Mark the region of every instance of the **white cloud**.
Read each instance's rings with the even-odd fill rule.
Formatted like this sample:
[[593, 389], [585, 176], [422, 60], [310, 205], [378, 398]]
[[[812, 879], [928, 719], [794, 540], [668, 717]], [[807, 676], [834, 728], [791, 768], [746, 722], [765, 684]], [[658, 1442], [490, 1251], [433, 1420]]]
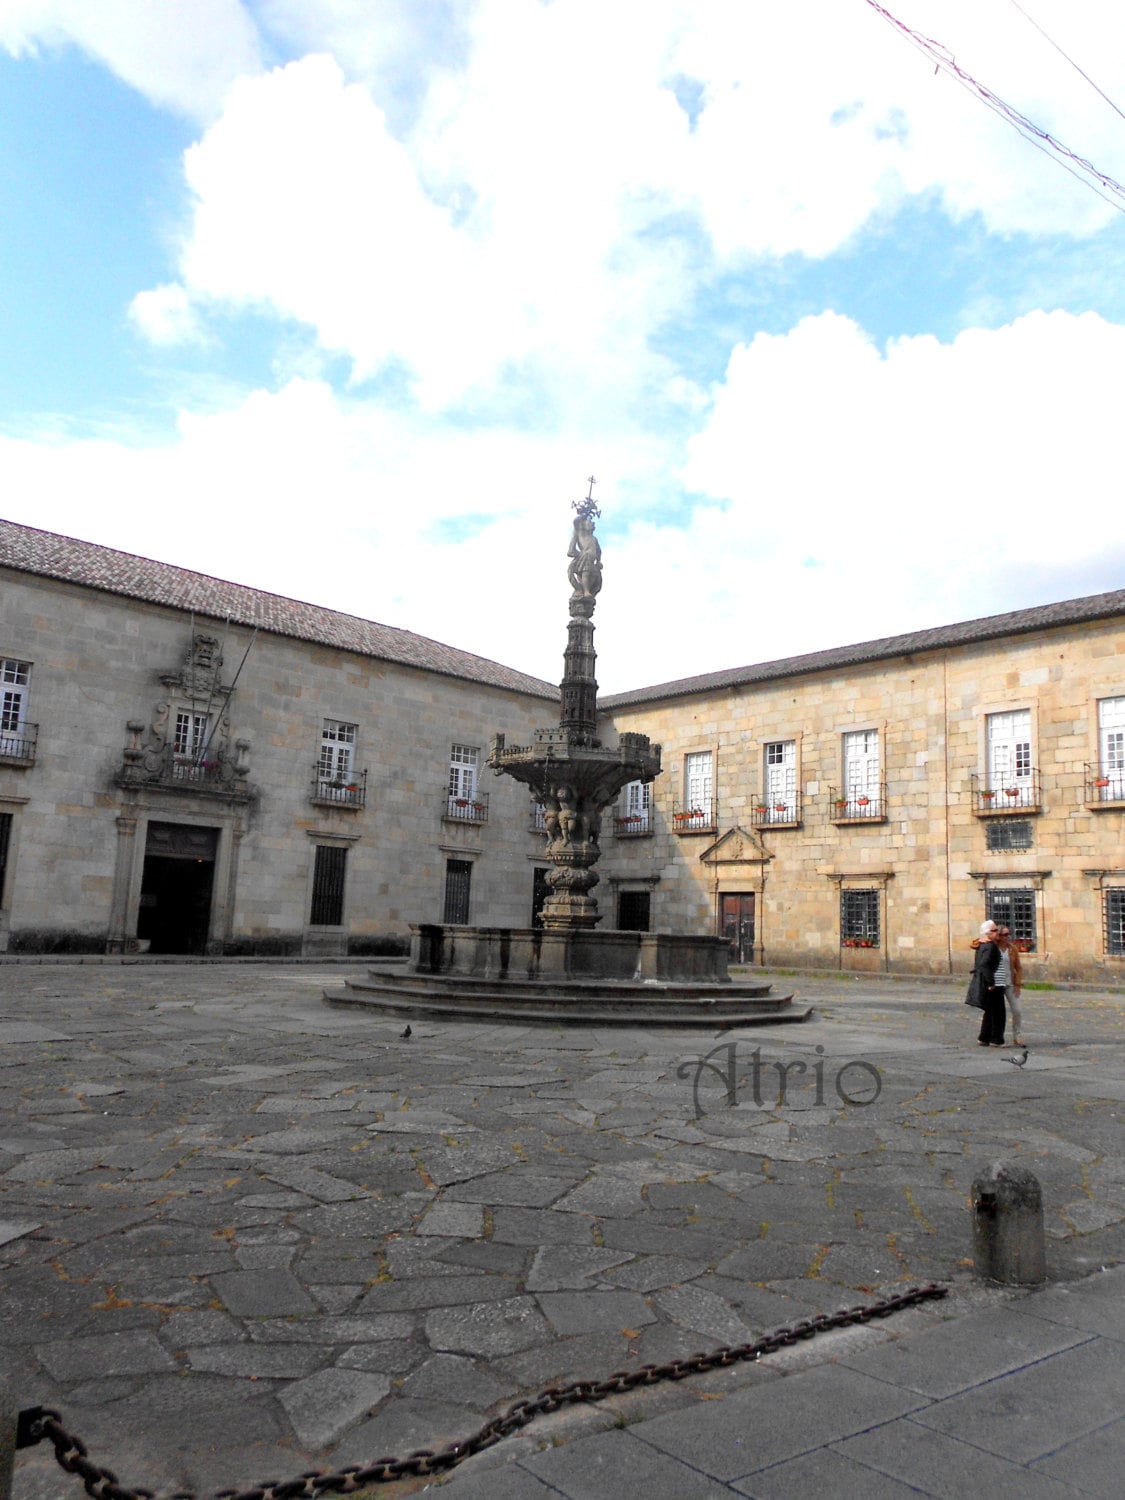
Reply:
[[178, 284], [166, 284], [137, 294], [129, 308], [129, 316], [138, 332], [155, 345], [166, 346], [205, 342], [204, 332], [199, 318], [184, 288]]
[[43, 46], [76, 45], [157, 106], [202, 121], [217, 116], [233, 79], [259, 71], [261, 63], [257, 28], [239, 0], [113, 0], [112, 4], [93, 3], [89, 0], [5, 0], [0, 12], [0, 45], [17, 54]]

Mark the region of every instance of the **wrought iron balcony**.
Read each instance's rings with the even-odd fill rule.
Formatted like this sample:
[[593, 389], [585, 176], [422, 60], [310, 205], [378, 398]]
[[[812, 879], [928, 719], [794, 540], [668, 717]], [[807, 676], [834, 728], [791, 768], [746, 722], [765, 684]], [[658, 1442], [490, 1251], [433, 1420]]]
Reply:
[[703, 833], [714, 833], [717, 829], [717, 812], [715, 803], [714, 798], [710, 801], [691, 803], [684, 807], [675, 807], [672, 816], [673, 831], [679, 835]]
[[1039, 812], [1041, 808], [1041, 796], [1039, 772], [1033, 767], [1028, 773], [1018, 776], [998, 774], [974, 774], [971, 779], [972, 809], [977, 816], [995, 816], [1018, 813], [1022, 815]]
[[447, 821], [479, 825], [487, 821], [488, 813], [488, 794], [477, 791], [471, 796], [455, 795], [446, 791], [445, 796], [445, 809], [442, 817]]
[[352, 810], [362, 809], [366, 806], [367, 769], [359, 773], [327, 778], [319, 774], [313, 779], [310, 801], [316, 805], [329, 806]]
[[881, 784], [842, 790], [830, 788], [832, 822], [838, 823], [861, 822], [881, 822], [886, 820], [887, 814], [886, 784]]
[[34, 764], [36, 756], [38, 725], [23, 723], [0, 731], [0, 762], [10, 765], [29, 766]]
[[1086, 764], [1085, 799], [1088, 805], [1095, 806], [1106, 804], [1120, 805], [1125, 802], [1125, 767], [1100, 768]]
[[615, 838], [625, 838], [645, 836], [653, 834], [653, 820], [651, 808], [636, 812], [615, 817], [613, 823]]
[[799, 825], [802, 817], [801, 804], [801, 794], [794, 789], [782, 793], [756, 799], [752, 806], [751, 818], [753, 827], [795, 827]]

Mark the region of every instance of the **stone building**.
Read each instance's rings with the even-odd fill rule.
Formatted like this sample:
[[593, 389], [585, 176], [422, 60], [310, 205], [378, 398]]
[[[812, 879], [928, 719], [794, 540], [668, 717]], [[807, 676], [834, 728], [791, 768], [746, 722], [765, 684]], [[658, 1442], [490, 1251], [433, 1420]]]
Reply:
[[0, 522], [0, 670], [3, 694], [0, 736], [0, 942], [10, 951], [134, 951], [248, 954], [376, 952], [407, 933], [411, 920], [457, 920], [527, 926], [545, 865], [526, 792], [482, 776], [489, 737], [498, 728], [523, 736], [554, 711], [554, 686], [416, 635], [71, 539]]
[[[12, 951], [331, 954], [395, 951], [417, 920], [526, 927], [543, 901], [546, 867], [536, 811], [516, 782], [482, 776], [488, 743], [497, 730], [518, 744], [557, 715], [556, 686], [413, 634], [71, 539], [0, 521], [0, 946]], [[664, 772], [652, 786], [626, 786], [614, 819], [603, 822], [600, 903], [607, 925], [728, 935], [736, 957], [752, 964], [942, 974], [969, 968], [968, 942], [985, 914], [1007, 922], [1026, 948], [1030, 976], [1117, 979], [1125, 958], [1125, 590], [1112, 593], [604, 697], [600, 734], [642, 733], [663, 746]]]
[[968, 944], [986, 915], [1008, 925], [1025, 950], [1027, 977], [1119, 978], [1125, 956], [1125, 590], [619, 694], [602, 702], [617, 731], [638, 730], [662, 744], [665, 775], [653, 788], [627, 787], [607, 871], [623, 918], [691, 931], [723, 931], [744, 961], [777, 965], [943, 974], [969, 970]]

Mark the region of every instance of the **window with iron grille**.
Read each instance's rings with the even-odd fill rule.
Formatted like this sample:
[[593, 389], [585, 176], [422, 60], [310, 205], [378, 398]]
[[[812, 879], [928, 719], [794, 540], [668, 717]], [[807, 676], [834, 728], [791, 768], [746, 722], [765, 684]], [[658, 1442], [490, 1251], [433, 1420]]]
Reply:
[[310, 923], [315, 926], [340, 926], [343, 922], [345, 878], [347, 847], [317, 845], [315, 852], [315, 858]]
[[13, 814], [7, 813], [0, 813], [0, 905], [3, 905], [11, 832], [13, 821]]
[[1035, 951], [1036, 941], [1036, 924], [1035, 891], [1030, 889], [998, 889], [988, 891], [986, 897], [986, 917], [1001, 927], [1008, 927], [1013, 941], [1019, 943], [1023, 951]]
[[446, 924], [465, 925], [469, 922], [472, 861], [450, 859], [446, 863], [445, 894], [443, 920]]
[[1104, 890], [1105, 952], [1111, 956], [1125, 956], [1125, 887]]
[[351, 778], [354, 750], [358, 728], [356, 724], [324, 719], [318, 766], [319, 779], [326, 782], [345, 782]]
[[878, 947], [880, 943], [880, 892], [876, 890], [842, 890], [840, 915], [841, 945], [847, 947]]
[[1033, 846], [1032, 825], [1030, 821], [1019, 819], [997, 819], [986, 822], [987, 846], [990, 851], [1021, 849], [1029, 849]]

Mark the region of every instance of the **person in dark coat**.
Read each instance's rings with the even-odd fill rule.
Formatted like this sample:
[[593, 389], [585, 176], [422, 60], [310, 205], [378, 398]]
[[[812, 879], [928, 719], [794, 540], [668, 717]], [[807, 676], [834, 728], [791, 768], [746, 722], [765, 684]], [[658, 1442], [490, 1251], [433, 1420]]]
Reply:
[[980, 977], [983, 1006], [978, 1045], [999, 1047], [1003, 1046], [1006, 1017], [1006, 994], [1004, 986], [996, 983], [998, 968], [1003, 957], [998, 941], [998, 927], [992, 920], [981, 923], [973, 972]]

